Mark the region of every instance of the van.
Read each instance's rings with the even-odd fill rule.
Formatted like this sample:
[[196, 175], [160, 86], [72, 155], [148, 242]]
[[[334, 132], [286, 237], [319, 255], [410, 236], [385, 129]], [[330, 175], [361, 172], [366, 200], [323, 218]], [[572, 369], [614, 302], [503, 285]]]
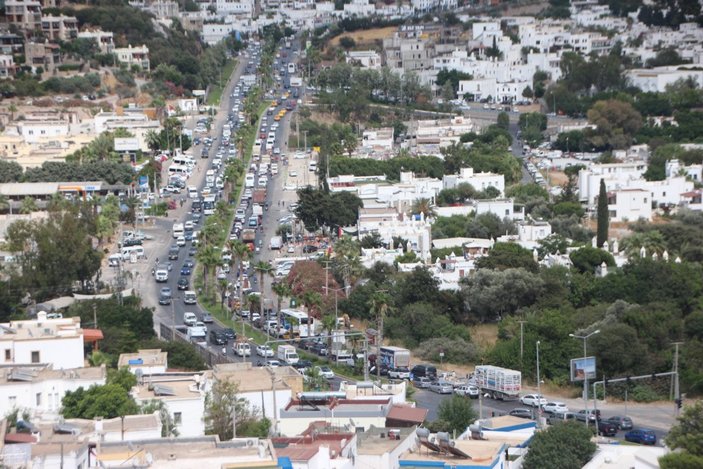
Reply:
[[174, 223], [172, 229], [172, 235], [174, 239], [184, 236], [184, 224], [182, 223]]
[[194, 305], [197, 301], [197, 297], [195, 292], [193, 291], [185, 291], [184, 293], [183, 300], [184, 304], [190, 305]]
[[243, 357], [250, 356], [251, 354], [251, 348], [248, 342], [239, 342], [234, 344], [233, 345], [233, 350], [238, 356]]
[[123, 256], [119, 254], [114, 254], [109, 256], [108, 261], [108, 265], [111, 267], [118, 267], [120, 263], [123, 259]]
[[188, 189], [188, 197], [191, 199], [197, 199], [198, 197], [198, 191], [197, 187], [193, 186], [189, 186]]
[[189, 157], [182, 155], [180, 156], [176, 156], [173, 160], [173, 164], [178, 165], [184, 166], [191, 169], [195, 166], [195, 162]]
[[170, 175], [177, 174], [188, 176], [190, 175], [191, 171], [187, 166], [181, 165], [173, 164], [169, 167], [168, 171]]
[[411, 370], [412, 376], [415, 378], [422, 377], [426, 377], [432, 379], [437, 378], [437, 370], [435, 366], [431, 365], [424, 364], [420, 364], [414, 366]]
[[155, 271], [155, 278], [156, 282], [163, 283], [167, 282], [168, 280], [168, 267], [164, 265], [159, 265]]
[[253, 188], [255, 183], [255, 176], [252, 174], [247, 174], [245, 178], [245, 187], [248, 188]]
[[308, 170], [313, 172], [316, 171], [317, 167], [317, 163], [315, 162], [310, 162], [308, 168]]
[[145, 258], [145, 252], [143, 246], [131, 246], [129, 247], [124, 247], [121, 249], [121, 253], [123, 261], [129, 261], [133, 254], [138, 258]]

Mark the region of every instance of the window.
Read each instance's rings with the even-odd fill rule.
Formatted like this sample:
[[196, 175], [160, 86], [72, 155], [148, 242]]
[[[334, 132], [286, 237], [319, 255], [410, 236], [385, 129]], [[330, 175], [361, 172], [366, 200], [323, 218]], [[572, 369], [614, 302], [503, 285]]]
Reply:
[[38, 351], [32, 351], [31, 354], [31, 363], [40, 363], [40, 352]]
[[10, 362], [11, 360], [11, 349], [5, 349], [5, 362]]
[[39, 407], [41, 406], [42, 396], [42, 394], [40, 393], [36, 393], [36, 406]]
[[174, 424], [176, 425], [180, 425], [182, 422], [182, 413], [180, 412], [174, 412]]

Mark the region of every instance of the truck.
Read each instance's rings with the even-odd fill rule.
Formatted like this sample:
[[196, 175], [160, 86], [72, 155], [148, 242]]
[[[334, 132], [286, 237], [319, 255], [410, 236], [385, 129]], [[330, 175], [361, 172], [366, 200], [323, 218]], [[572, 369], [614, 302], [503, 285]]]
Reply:
[[270, 249], [273, 250], [280, 250], [283, 244], [283, 241], [281, 236], [273, 236], [270, 241]]
[[262, 205], [257, 204], [253, 204], [252, 207], [252, 216], [259, 218], [259, 222], [263, 214], [263, 209]]
[[256, 235], [256, 233], [254, 229], [243, 229], [242, 232], [241, 239], [244, 243], [253, 245], [255, 241]]
[[502, 400], [518, 398], [521, 390], [521, 372], [505, 368], [489, 365], [479, 365], [475, 367], [474, 378], [477, 387], [485, 394], [494, 399]]
[[392, 346], [382, 346], [379, 351], [381, 366], [390, 369], [405, 367], [410, 367], [410, 351], [404, 348]]
[[302, 86], [302, 78], [300, 77], [291, 76], [289, 81], [290, 87], [294, 88]]
[[204, 323], [198, 320], [194, 325], [187, 328], [187, 337], [189, 341], [198, 341], [198, 342], [206, 340], [207, 333], [207, 329]]
[[299, 359], [297, 352], [294, 346], [290, 345], [279, 345], [277, 352], [277, 356], [278, 360], [288, 365], [294, 365], [298, 363]]
[[266, 200], [266, 193], [267, 195], [266, 189], [257, 189], [253, 191], [252, 198], [252, 204], [257, 205], [263, 206], [265, 204]]

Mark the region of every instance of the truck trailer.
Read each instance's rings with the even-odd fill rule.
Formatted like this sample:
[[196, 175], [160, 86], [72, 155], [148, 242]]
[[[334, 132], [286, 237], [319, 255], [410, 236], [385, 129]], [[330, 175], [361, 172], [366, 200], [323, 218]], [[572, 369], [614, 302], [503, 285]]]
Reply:
[[482, 392], [488, 394], [492, 399], [505, 400], [514, 399], [518, 398], [521, 390], [521, 372], [491, 365], [477, 365], [475, 369], [474, 377], [476, 386], [480, 388]]

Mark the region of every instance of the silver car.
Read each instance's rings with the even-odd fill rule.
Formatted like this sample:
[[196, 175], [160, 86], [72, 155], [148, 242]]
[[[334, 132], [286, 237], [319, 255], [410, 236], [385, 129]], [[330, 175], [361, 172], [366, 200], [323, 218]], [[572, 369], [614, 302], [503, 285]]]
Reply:
[[441, 394], [452, 394], [453, 390], [453, 386], [449, 382], [443, 381], [434, 381], [429, 386], [429, 390]]
[[429, 378], [425, 377], [418, 377], [413, 380], [413, 382], [414, 386], [418, 388], [429, 388], [431, 381]]

